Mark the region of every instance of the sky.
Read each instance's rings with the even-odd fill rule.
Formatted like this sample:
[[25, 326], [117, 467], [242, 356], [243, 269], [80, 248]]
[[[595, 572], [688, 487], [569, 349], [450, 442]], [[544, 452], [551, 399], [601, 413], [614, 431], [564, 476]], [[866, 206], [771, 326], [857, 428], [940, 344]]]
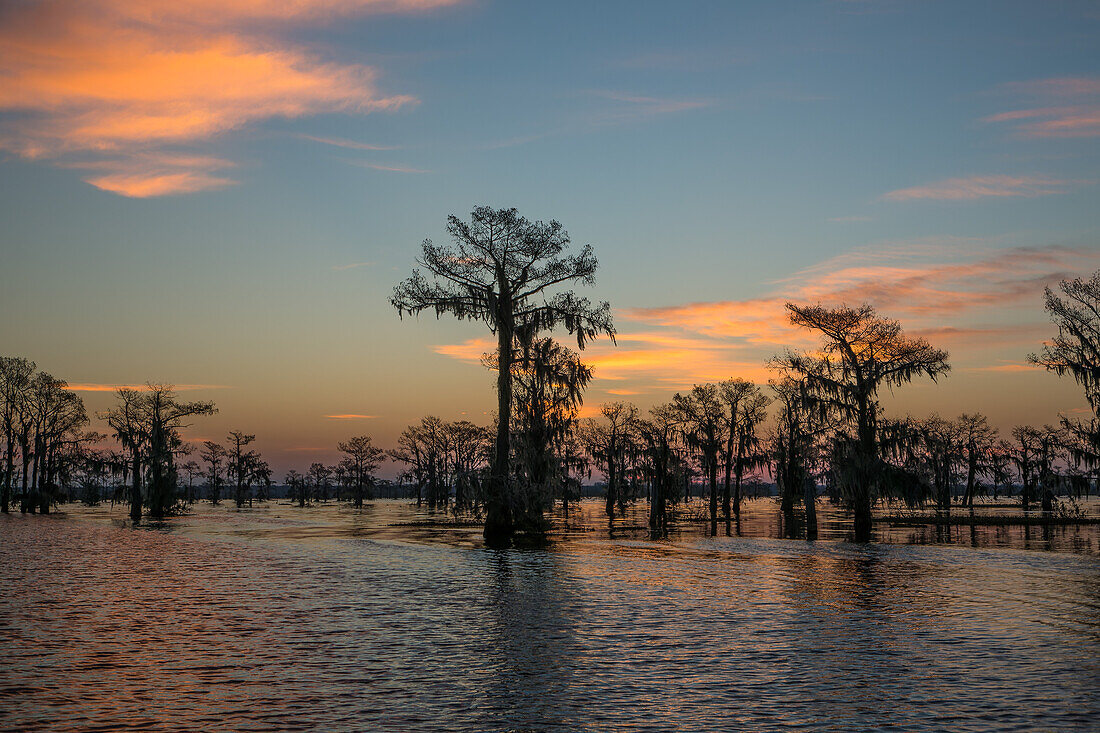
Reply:
[[230, 428], [250, 432], [278, 472], [336, 458], [335, 442], [364, 432], [388, 447], [402, 428], [427, 414], [488, 424], [495, 401], [492, 376], [479, 362], [491, 345], [485, 326], [430, 317], [400, 319], [387, 300], [427, 238], [444, 243], [446, 215], [466, 216], [474, 206], [517, 207], [527, 218], [562, 221], [577, 247], [591, 243], [601, 263], [596, 283], [582, 294], [612, 303], [619, 335], [616, 346], [599, 340], [583, 352], [595, 372], [583, 413], [611, 400], [632, 400], [644, 409], [698, 383], [740, 376], [765, 384], [769, 355], [816, 342], [784, 324], [783, 303], [869, 304], [951, 354], [952, 373], [937, 384], [915, 383], [882, 397], [892, 415], [982, 412], [997, 426], [1050, 423], [1086, 409], [1079, 387], [1025, 363], [1055, 331], [1042, 308], [1043, 287], [1100, 269], [1100, 8], [1093, 2], [980, 2], [920, 0], [819, 0], [804, 2], [498, 2], [490, 0], [101, 0], [14, 2], [0, 7], [0, 354], [25, 356], [81, 392], [91, 412], [110, 406], [113, 387], [154, 381], [176, 384], [183, 399], [214, 399], [220, 412], [185, 429], [188, 440], [221, 439]]

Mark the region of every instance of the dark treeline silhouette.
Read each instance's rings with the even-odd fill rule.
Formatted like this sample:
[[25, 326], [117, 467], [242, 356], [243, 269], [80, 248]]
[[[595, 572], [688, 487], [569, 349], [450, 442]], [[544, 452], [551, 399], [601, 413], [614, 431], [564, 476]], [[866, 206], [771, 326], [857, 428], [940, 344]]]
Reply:
[[485, 499], [486, 466], [491, 462], [490, 450], [492, 443], [490, 429], [478, 426], [468, 421], [446, 422], [435, 416], [427, 416], [416, 425], [407, 426], [398, 437], [398, 447], [387, 452], [390, 458], [404, 467], [400, 480], [413, 486], [418, 507], [426, 503], [429, 508], [453, 506], [456, 511], [477, 511]]
[[345, 455], [334, 465], [327, 466], [320, 462], [312, 462], [304, 474], [292, 469], [286, 473], [284, 480], [288, 497], [302, 507], [318, 502], [325, 503], [331, 500], [350, 502], [355, 508], [363, 508], [365, 500], [372, 500], [379, 482], [374, 473], [385, 456], [385, 451], [374, 445], [370, 436], [360, 435], [338, 443], [336, 448]]

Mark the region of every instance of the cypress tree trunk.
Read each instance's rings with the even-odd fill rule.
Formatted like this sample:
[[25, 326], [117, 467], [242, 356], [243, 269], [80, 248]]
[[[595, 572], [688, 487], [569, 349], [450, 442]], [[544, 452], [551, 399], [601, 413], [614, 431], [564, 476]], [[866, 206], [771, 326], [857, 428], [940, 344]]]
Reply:
[[817, 538], [816, 495], [816, 486], [812, 480], [808, 477], [803, 477], [803, 502], [805, 507], [807, 540], [813, 540]]
[[742, 500], [743, 468], [740, 463], [740, 457], [735, 472], [735, 478], [733, 500], [733, 508], [735, 516], [738, 518], [740, 517], [740, 505]]
[[140, 521], [142, 510], [141, 481], [140, 470], [140, 460], [135, 451], [132, 461], [132, 468], [131, 504], [130, 515], [132, 521], [136, 522]]
[[712, 534], [716, 534], [717, 528], [718, 496], [717, 481], [717, 455], [712, 455], [709, 460], [710, 465], [708, 467], [710, 487], [710, 516], [712, 527]]
[[27, 441], [21, 441], [22, 472], [21, 477], [20, 511], [25, 514], [30, 510], [29, 501], [29, 467], [30, 463], [29, 450], [29, 446]]
[[617, 481], [615, 459], [612, 450], [609, 450], [608, 463], [607, 485], [605, 503], [605, 513], [609, 518], [613, 518], [616, 500]]
[[7, 425], [5, 432], [5, 443], [6, 447], [4, 481], [0, 498], [0, 509], [4, 514], [9, 513], [12, 498], [11, 493], [14, 470], [14, 435], [10, 425]]
[[731, 517], [731, 489], [732, 457], [732, 451], [727, 449], [725, 457], [724, 483], [723, 490], [723, 511], [724, 517], [728, 522]]
[[498, 320], [498, 422], [494, 457], [491, 473], [484, 534], [485, 538], [491, 540], [504, 539], [512, 535], [514, 528], [509, 487], [510, 440], [510, 421], [512, 406], [512, 389], [511, 376], [513, 333], [513, 317], [511, 311], [504, 312], [504, 307]]

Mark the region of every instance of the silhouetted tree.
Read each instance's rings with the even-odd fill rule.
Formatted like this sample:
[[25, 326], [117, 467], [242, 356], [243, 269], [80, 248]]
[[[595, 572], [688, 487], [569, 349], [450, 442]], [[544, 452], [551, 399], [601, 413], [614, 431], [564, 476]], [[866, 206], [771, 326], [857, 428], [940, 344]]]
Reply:
[[284, 481], [288, 488], [290, 497], [297, 501], [299, 507], [305, 507], [308, 500], [308, 484], [306, 478], [294, 469], [288, 471], [285, 476]]
[[256, 500], [266, 502], [270, 497], [270, 490], [273, 472], [267, 462], [261, 458], [257, 457], [253, 462], [251, 477], [257, 482]]
[[[517, 477], [521, 482], [520, 515], [535, 520], [540, 519], [555, 497], [561, 495], [569, 478], [569, 473], [578, 463], [564, 450], [573, 434], [585, 389], [592, 378], [591, 369], [581, 362], [579, 355], [549, 338], [539, 338], [526, 349], [517, 350], [512, 359], [514, 393], [513, 436], [512, 441]], [[485, 364], [491, 368], [498, 368], [498, 354], [486, 355]]]
[[386, 452], [392, 459], [408, 466], [409, 477], [415, 482], [417, 495], [417, 507], [421, 506], [423, 501], [423, 490], [427, 475], [427, 459], [424, 442], [421, 432], [417, 426], [407, 426], [398, 437], [398, 447]]
[[235, 482], [236, 489], [234, 496], [236, 505], [239, 509], [246, 503], [251, 504], [251, 483], [254, 478], [254, 471], [260, 455], [253, 450], [245, 450], [245, 447], [254, 442], [257, 437], [253, 434], [246, 434], [240, 431], [235, 430], [229, 432], [226, 438], [227, 442], [226, 452], [227, 460], [227, 478]]
[[717, 477], [720, 454], [726, 441], [727, 422], [720, 391], [716, 384], [695, 385], [687, 395], [675, 394], [672, 403], [680, 410], [683, 420], [685, 438], [688, 446], [698, 451], [700, 466], [708, 482], [710, 514], [712, 532], [716, 532], [718, 507], [718, 486]]
[[[44, 372], [39, 372], [31, 378], [28, 404], [29, 420], [22, 432], [24, 474], [23, 479], [24, 490], [21, 497], [21, 510], [48, 513], [51, 505], [58, 500], [58, 488], [56, 481], [60, 455], [64, 447], [80, 440], [79, 430], [89, 421], [83, 403], [79, 396], [67, 390], [67, 383]], [[28, 478], [28, 450], [32, 461]], [[33, 440], [28, 436], [33, 430]]]
[[327, 501], [328, 497], [329, 480], [333, 470], [320, 462], [315, 462], [310, 465], [306, 476], [307, 481], [312, 487], [314, 491], [314, 495], [321, 501]]
[[823, 415], [808, 408], [802, 396], [805, 392], [805, 385], [795, 379], [785, 378], [769, 382], [780, 405], [772, 439], [773, 472], [780, 495], [781, 509], [789, 520], [795, 501], [802, 500], [805, 509], [807, 538], [816, 538], [817, 529], [816, 508], [817, 484], [815, 478], [815, 471], [819, 458], [821, 440], [835, 428], [827, 413]]
[[30, 390], [31, 380], [36, 368], [34, 362], [18, 357], [0, 357], [0, 429], [2, 429], [4, 442], [3, 483], [0, 489], [0, 511], [8, 513], [10, 508], [15, 470], [15, 454], [18, 449], [19, 428], [29, 413]]
[[492, 434], [490, 430], [466, 420], [462, 420], [445, 424], [443, 428], [452, 457], [453, 464], [455, 509], [460, 510], [469, 509], [477, 504], [481, 497], [481, 477], [491, 444]]
[[1068, 374], [1083, 387], [1086, 398], [1094, 415], [1087, 423], [1062, 416], [1062, 425], [1078, 439], [1071, 448], [1075, 458], [1091, 469], [1100, 468], [1100, 270], [1087, 279], [1063, 280], [1059, 285], [1060, 295], [1049, 288], [1045, 288], [1045, 306], [1059, 333], [1043, 346], [1041, 353], [1028, 356], [1030, 361], [1062, 376]]
[[174, 458], [184, 447], [178, 431], [189, 425], [184, 421], [191, 416], [212, 414], [216, 412], [213, 402], [205, 401], [182, 402], [177, 399], [173, 385], [149, 383], [143, 391], [124, 388], [117, 390], [117, 406], [100, 414], [112, 429], [117, 440], [130, 455], [132, 479], [130, 516], [135, 521], [140, 520], [143, 502], [142, 489], [143, 478], [147, 479], [148, 506], [152, 516], [163, 516], [174, 502], [177, 480]]
[[128, 388], [120, 388], [117, 392], [118, 403], [116, 407], [101, 415], [113, 431], [114, 436], [129, 457], [131, 517], [135, 522], [140, 519], [142, 507], [142, 484], [144, 461], [147, 454], [148, 428], [143, 413], [142, 395], [136, 390]]
[[579, 349], [600, 332], [615, 338], [609, 304], [596, 306], [568, 291], [550, 295], [554, 288], [571, 281], [592, 284], [598, 263], [589, 245], [576, 255], [563, 255], [571, 240], [558, 222], [530, 222], [513, 209], [493, 209], [485, 206], [474, 208], [469, 224], [450, 215], [447, 228], [454, 246], [438, 246], [426, 239], [417, 263], [433, 277], [431, 283], [416, 269], [407, 281], [396, 287], [391, 302], [400, 314], [417, 314], [426, 310], [484, 322], [498, 339], [498, 421], [484, 536], [488, 538], [506, 537], [514, 531], [514, 499], [510, 487], [510, 424], [513, 411], [513, 372], [511, 362], [514, 347], [530, 347], [539, 333], [561, 326], [576, 335]]
[[767, 418], [767, 407], [771, 401], [757, 386], [745, 380], [738, 378], [719, 383], [719, 397], [724, 409], [723, 417], [726, 440], [723, 457], [725, 476], [723, 492], [723, 509], [726, 522], [730, 520], [731, 506], [731, 475], [733, 480], [732, 505], [733, 513], [739, 517], [742, 496], [741, 487], [746, 469], [752, 471], [767, 464], [767, 456], [757, 435], [757, 427]]
[[952, 496], [958, 473], [965, 460], [965, 443], [959, 422], [946, 420], [934, 414], [916, 423], [914, 427], [922, 448], [926, 474], [929, 479], [932, 494], [939, 509], [945, 512], [951, 512]]
[[188, 503], [192, 503], [196, 500], [194, 489], [194, 482], [195, 478], [201, 476], [203, 471], [202, 467], [196, 460], [188, 460], [179, 466], [179, 469], [187, 475], [187, 480], [186, 499]]
[[678, 448], [679, 437], [683, 434], [683, 414], [673, 404], [667, 403], [651, 407], [649, 419], [638, 421], [638, 432], [645, 442], [650, 474], [650, 502], [649, 523], [651, 531], [661, 534], [667, 531], [669, 522], [669, 504], [677, 498], [677, 487], [684, 479], [684, 463]]
[[979, 482], [979, 477], [990, 474], [993, 449], [997, 436], [997, 430], [989, 425], [986, 417], [980, 413], [968, 414], [963, 413], [957, 420], [966, 464], [966, 483], [964, 497], [964, 505], [973, 509], [973, 501]]
[[600, 423], [590, 418], [585, 420], [581, 432], [581, 439], [596, 465], [604, 474], [607, 480], [605, 511], [609, 518], [613, 517], [617, 506], [626, 506], [623, 488], [624, 477], [627, 471], [627, 464], [633, 445], [637, 419], [637, 407], [619, 401], [602, 404], [600, 412], [606, 422]]
[[220, 444], [208, 440], [203, 442], [203, 447], [200, 451], [200, 458], [207, 464], [207, 480], [208, 498], [212, 505], [218, 505], [220, 501], [221, 468], [226, 457], [226, 451]]
[[363, 505], [364, 495], [370, 499], [374, 499], [372, 489], [374, 481], [373, 472], [377, 469], [385, 455], [385, 451], [373, 445], [369, 436], [354, 436], [347, 441], [338, 443], [338, 449], [347, 455], [346, 462], [349, 483], [353, 490], [354, 506], [360, 509]]
[[854, 431], [854, 436], [838, 444], [834, 471], [839, 470], [838, 485], [855, 514], [855, 533], [858, 540], [869, 540], [871, 529], [871, 507], [883, 475], [882, 460], [876, 438], [880, 407], [876, 396], [881, 386], [900, 386], [919, 376], [935, 379], [949, 370], [947, 352], [931, 347], [925, 339], [905, 336], [898, 321], [879, 317], [871, 306], [827, 308], [823, 306], [799, 306], [788, 302], [787, 308], [792, 324], [818, 332], [823, 338], [822, 353], [788, 353], [772, 361], [782, 371], [802, 381], [805, 387], [803, 400], [821, 415], [833, 413], [848, 423]]
[[1014, 476], [1012, 454], [1013, 449], [1012, 444], [1005, 440], [999, 439], [995, 443], [990, 454], [989, 468], [994, 502], [999, 498], [999, 490], [1004, 486], [1010, 494]]

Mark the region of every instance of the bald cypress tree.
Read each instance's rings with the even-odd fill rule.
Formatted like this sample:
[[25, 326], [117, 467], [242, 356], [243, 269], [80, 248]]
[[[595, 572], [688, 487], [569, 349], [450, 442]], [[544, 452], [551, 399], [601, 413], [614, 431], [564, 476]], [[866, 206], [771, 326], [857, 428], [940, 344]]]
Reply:
[[885, 474], [878, 437], [880, 407], [877, 398], [879, 388], [899, 386], [923, 375], [935, 380], [949, 370], [946, 352], [932, 347], [925, 339], [906, 336], [897, 321], [879, 316], [871, 305], [829, 308], [820, 305], [802, 306], [789, 303], [785, 306], [792, 324], [817, 332], [823, 338], [820, 352], [797, 353], [789, 351], [771, 362], [782, 371], [799, 381], [803, 402], [821, 418], [832, 415], [847, 425], [853, 434], [837, 444], [838, 465], [834, 467], [841, 490], [854, 513], [856, 539], [870, 539], [872, 502]]
[[497, 337], [499, 361], [497, 373], [498, 420], [487, 503], [486, 538], [508, 537], [514, 530], [514, 498], [511, 491], [510, 434], [513, 409], [513, 371], [511, 361], [516, 349], [528, 350], [540, 333], [562, 326], [575, 337], [581, 350], [588, 340], [602, 333], [614, 339], [615, 332], [608, 303], [596, 305], [568, 290], [559, 289], [569, 283], [593, 284], [598, 262], [589, 245], [576, 254], [566, 254], [571, 240], [559, 222], [528, 221], [514, 209], [495, 209], [484, 206], [473, 209], [469, 223], [449, 215], [447, 229], [453, 245], [441, 247], [426, 239], [412, 276], [397, 286], [390, 301], [400, 314], [417, 314], [426, 311], [482, 322]]

